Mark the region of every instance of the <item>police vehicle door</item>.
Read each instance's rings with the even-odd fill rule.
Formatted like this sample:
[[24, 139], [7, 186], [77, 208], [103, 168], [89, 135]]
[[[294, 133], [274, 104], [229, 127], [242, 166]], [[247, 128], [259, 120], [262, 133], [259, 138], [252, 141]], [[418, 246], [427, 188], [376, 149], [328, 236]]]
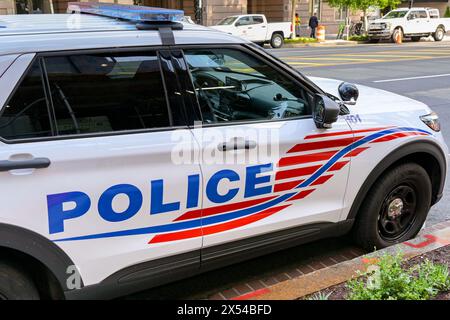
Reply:
[[[317, 129], [311, 116], [313, 93], [312, 87], [297, 78], [294, 74], [283, 70], [282, 64], [242, 46], [214, 46], [210, 47], [184, 47], [184, 52], [197, 98], [202, 120], [192, 131], [202, 147], [200, 157], [205, 189], [202, 216], [203, 246], [208, 247], [292, 227], [319, 222], [338, 222], [341, 213], [349, 169], [348, 158], [337, 159], [327, 170], [323, 170], [324, 164], [328, 163], [338, 150], [352, 141], [352, 135], [345, 120], [340, 118], [329, 131]], [[196, 215], [189, 213], [179, 218], [188, 220]], [[347, 133], [337, 138], [325, 136], [343, 132]], [[190, 236], [174, 233], [173, 237]]]
[[[200, 166], [192, 163], [177, 163], [171, 155], [177, 147], [192, 148], [192, 134], [187, 128], [178, 93], [178, 85], [168, 59], [159, 58], [156, 50], [129, 51], [113, 50], [43, 55], [30, 62], [30, 68], [3, 109], [0, 118], [0, 135], [2, 139], [0, 151], [2, 183], [11, 191], [1, 191], [3, 210], [10, 217], [2, 222], [23, 227], [36, 232], [52, 240], [70, 256], [80, 270], [85, 285], [98, 282], [121, 269], [135, 264], [188, 252], [193, 252], [184, 257], [184, 264], [198, 264], [201, 238], [184, 239], [176, 242], [151, 242], [154, 237], [166, 231], [200, 225], [200, 221], [191, 220], [188, 224], [178, 224], [174, 222], [186, 208], [197, 208], [202, 202]], [[174, 141], [173, 134], [182, 138]]]

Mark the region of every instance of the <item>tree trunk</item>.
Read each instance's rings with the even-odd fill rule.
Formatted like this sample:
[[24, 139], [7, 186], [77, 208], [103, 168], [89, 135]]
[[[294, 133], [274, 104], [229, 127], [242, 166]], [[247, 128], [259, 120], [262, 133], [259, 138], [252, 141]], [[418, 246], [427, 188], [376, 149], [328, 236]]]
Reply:
[[346, 9], [345, 28], [345, 40], [348, 40], [349, 36], [350, 28], [350, 10], [348, 6]]
[[367, 34], [368, 26], [367, 9], [366, 8], [364, 11], [363, 9], [364, 21], [364, 35], [366, 35]]

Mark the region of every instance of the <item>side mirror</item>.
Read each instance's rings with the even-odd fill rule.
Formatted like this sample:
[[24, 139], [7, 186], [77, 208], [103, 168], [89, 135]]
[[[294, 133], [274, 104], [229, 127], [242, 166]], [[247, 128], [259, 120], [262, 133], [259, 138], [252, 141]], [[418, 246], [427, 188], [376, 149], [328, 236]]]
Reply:
[[331, 128], [332, 124], [337, 121], [340, 112], [340, 108], [338, 104], [327, 96], [318, 93], [315, 97], [313, 114], [313, 118], [317, 128]]
[[354, 84], [349, 83], [345, 82], [343, 82], [338, 86], [338, 91], [343, 102], [345, 104], [351, 105], [355, 105], [357, 100], [359, 96], [359, 91], [356, 85]]

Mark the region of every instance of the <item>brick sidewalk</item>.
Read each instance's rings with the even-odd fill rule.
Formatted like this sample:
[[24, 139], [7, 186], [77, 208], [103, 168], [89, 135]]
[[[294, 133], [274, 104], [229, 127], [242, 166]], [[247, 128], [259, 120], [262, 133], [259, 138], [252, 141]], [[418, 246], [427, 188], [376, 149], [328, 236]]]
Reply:
[[[288, 249], [212, 271], [193, 277], [124, 297], [126, 299], [204, 299], [219, 300], [238, 299], [245, 295], [251, 295], [256, 291], [265, 291], [269, 287], [289, 279], [293, 279], [326, 267], [333, 266], [341, 262], [351, 260], [366, 253], [356, 246], [346, 237], [340, 237], [313, 242]], [[421, 231], [424, 234], [450, 227], [450, 220], [436, 224]]]
[[[351, 245], [327, 251], [326, 248], [319, 254], [310, 253], [310, 256], [308, 257], [308, 247], [314, 246], [315, 243], [299, 246], [299, 250], [305, 250], [305, 253], [308, 258], [296, 265], [284, 270], [280, 270], [276, 275], [271, 275], [267, 277], [262, 277], [239, 283], [232, 284], [229, 288], [208, 296], [205, 298], [212, 300], [232, 300], [250, 297], [254, 291], [260, 292], [275, 284], [307, 274], [321, 269], [327, 267], [335, 265], [340, 262], [353, 259], [366, 253], [359, 248]], [[450, 227], [450, 219], [445, 222], [439, 223], [432, 226], [421, 231], [420, 234], [428, 233]], [[331, 238], [331, 241], [336, 240]]]

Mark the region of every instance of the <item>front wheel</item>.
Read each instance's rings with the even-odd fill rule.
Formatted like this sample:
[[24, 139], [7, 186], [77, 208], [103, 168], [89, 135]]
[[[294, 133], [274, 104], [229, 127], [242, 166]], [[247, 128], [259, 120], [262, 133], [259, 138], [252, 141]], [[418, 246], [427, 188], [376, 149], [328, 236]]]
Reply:
[[284, 39], [282, 35], [280, 34], [273, 34], [270, 43], [272, 48], [280, 48], [282, 47], [284, 43]]
[[369, 251], [382, 248], [411, 239], [419, 232], [427, 216], [430, 207], [432, 188], [430, 179], [424, 168], [417, 164], [413, 163], [407, 163], [394, 168], [387, 172], [378, 179], [370, 190], [360, 209], [354, 230], [355, 240], [360, 246]]
[[0, 300], [39, 300], [39, 294], [34, 283], [27, 273], [25, 272], [18, 266], [9, 262], [0, 261]]
[[445, 35], [445, 31], [442, 27], [438, 27], [433, 35], [434, 40], [439, 42], [443, 40]]

